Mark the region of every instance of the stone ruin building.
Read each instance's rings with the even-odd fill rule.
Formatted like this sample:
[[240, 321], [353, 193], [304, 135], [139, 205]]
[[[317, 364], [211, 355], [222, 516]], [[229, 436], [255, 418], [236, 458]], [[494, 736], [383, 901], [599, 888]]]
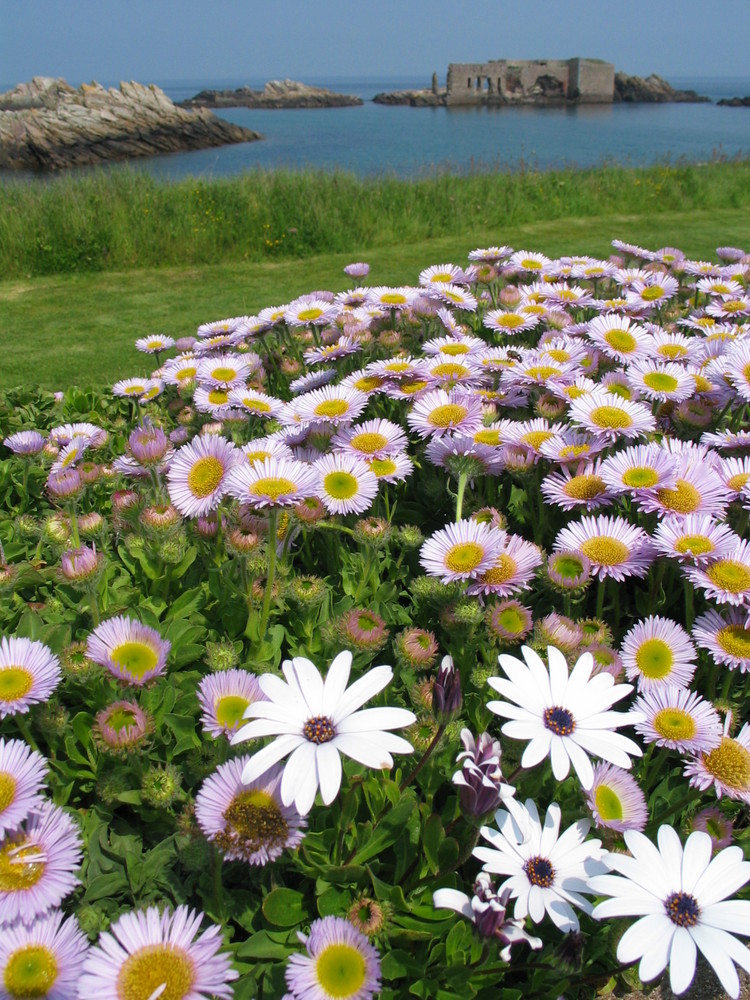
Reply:
[[603, 61], [576, 57], [566, 60], [525, 60], [521, 61], [495, 60], [483, 63], [451, 63], [447, 75], [446, 105], [562, 103], [612, 103], [614, 90], [614, 65]]

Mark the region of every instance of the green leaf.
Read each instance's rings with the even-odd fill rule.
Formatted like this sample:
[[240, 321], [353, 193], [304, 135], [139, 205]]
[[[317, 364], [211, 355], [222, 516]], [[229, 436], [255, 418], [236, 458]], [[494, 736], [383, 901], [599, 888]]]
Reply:
[[298, 944], [296, 948], [287, 935], [282, 936], [263, 930], [253, 935], [238, 947], [236, 953], [238, 957], [243, 958], [272, 959], [285, 960], [293, 951], [297, 950]]
[[347, 885], [356, 884], [363, 881], [367, 876], [367, 871], [362, 865], [345, 865], [343, 866], [335, 866], [327, 869], [324, 876], [325, 881], [333, 885]]
[[124, 873], [121, 869], [119, 872], [99, 875], [92, 879], [87, 888], [83, 898], [85, 902], [92, 902], [101, 899], [114, 896], [120, 893], [128, 888], [128, 883]]
[[449, 837], [443, 840], [438, 849], [438, 869], [445, 872], [453, 869], [459, 857], [459, 844], [455, 838]]
[[401, 801], [387, 813], [368, 838], [366, 843], [355, 855], [353, 859], [356, 863], [360, 864], [376, 856], [393, 843], [403, 832], [406, 822], [416, 806], [416, 800], [413, 792], [409, 790], [404, 795]]
[[283, 887], [278, 887], [270, 892], [265, 898], [262, 905], [263, 914], [268, 922], [280, 927], [295, 927], [302, 923], [307, 916], [303, 903], [303, 894], [297, 891]]
[[438, 858], [440, 846], [445, 841], [445, 835], [441, 817], [433, 813], [427, 820], [424, 825], [422, 841], [425, 856], [432, 872], [434, 873], [438, 871], [440, 867]]

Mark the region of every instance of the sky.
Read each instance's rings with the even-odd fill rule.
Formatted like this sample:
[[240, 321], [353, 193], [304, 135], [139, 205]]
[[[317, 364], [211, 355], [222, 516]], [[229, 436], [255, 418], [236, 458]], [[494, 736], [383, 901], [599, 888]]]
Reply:
[[63, 77], [74, 85], [95, 79], [107, 83], [125, 79], [143, 82], [206, 80], [254, 81], [287, 77], [310, 82], [340, 78], [423, 78], [426, 86], [435, 70], [443, 83], [448, 63], [508, 59], [591, 57], [614, 62], [616, 69], [643, 76], [653, 72], [666, 77], [750, 76], [747, 53], [750, 36], [750, 1], [724, 0], [719, 5], [695, 0], [453, 0], [135, 0], [0, 0], [0, 84], [8, 87], [37, 75]]

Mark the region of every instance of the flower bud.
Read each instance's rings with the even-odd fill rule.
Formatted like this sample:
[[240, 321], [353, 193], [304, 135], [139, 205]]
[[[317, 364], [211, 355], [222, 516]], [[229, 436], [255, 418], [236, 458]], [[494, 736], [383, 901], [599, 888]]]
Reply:
[[460, 675], [456, 670], [451, 656], [447, 655], [443, 659], [436, 675], [433, 688], [433, 713], [437, 721], [442, 725], [446, 725], [459, 715], [462, 707], [462, 697], [460, 679]]

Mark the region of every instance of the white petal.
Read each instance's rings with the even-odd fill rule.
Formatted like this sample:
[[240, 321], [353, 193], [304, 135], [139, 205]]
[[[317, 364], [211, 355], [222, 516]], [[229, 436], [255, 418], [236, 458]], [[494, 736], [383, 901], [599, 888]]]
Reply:
[[[523, 683], [518, 683], [515, 679], [489, 678], [488, 683], [496, 691], [520, 707], [525, 709], [533, 715], [538, 718], [547, 706], [537, 690], [532, 686], [528, 672], [519, 664], [518, 670], [523, 672]], [[510, 656], [508, 659], [513, 660]]]
[[564, 706], [569, 674], [567, 662], [561, 651], [552, 646], [547, 646], [549, 680], [552, 705]]
[[333, 716], [332, 720], [335, 726], [344, 718], [358, 709], [368, 700], [383, 689], [392, 680], [393, 672], [391, 666], [381, 665], [373, 668], [351, 685], [342, 696]]
[[367, 738], [361, 734], [340, 734], [335, 739], [335, 745], [338, 750], [364, 766], [381, 769], [386, 768], [390, 769], [393, 765], [393, 760], [389, 752], [384, 749], [381, 743]]
[[701, 831], [693, 831], [685, 843], [681, 868], [681, 884], [684, 891], [692, 894], [696, 884], [707, 868], [711, 861], [712, 849], [711, 839], [708, 834]]
[[583, 749], [578, 744], [575, 738], [569, 738], [566, 742], [566, 749], [583, 789], [587, 790], [592, 787], [594, 780], [593, 769], [589, 758]]
[[640, 959], [651, 950], [657, 937], [670, 939], [675, 928], [662, 909], [662, 914], [651, 914], [643, 917], [628, 928], [620, 940], [617, 950], [617, 960], [624, 964], [629, 964]]
[[474, 915], [469, 897], [465, 894], [457, 890], [449, 888], [445, 888], [434, 891], [433, 895], [433, 908], [448, 908], [456, 911], [468, 919], [474, 921]]
[[288, 754], [305, 742], [304, 737], [293, 735], [285, 735], [278, 738], [252, 756], [245, 766], [242, 773], [242, 780], [244, 784], [249, 784]]
[[669, 961], [669, 955], [672, 942], [672, 934], [668, 933], [660, 934], [655, 933], [652, 938], [650, 947], [643, 956], [640, 963], [638, 974], [643, 982], [648, 982], [661, 974]]
[[745, 936], [750, 936], [750, 901], [733, 899], [718, 902], [701, 908], [701, 924], [715, 928], [725, 930]]
[[416, 716], [409, 710], [398, 708], [377, 707], [356, 712], [348, 716], [335, 726], [338, 733], [371, 732], [401, 728], [413, 724], [416, 720]]
[[341, 783], [342, 771], [340, 756], [332, 742], [318, 746], [316, 756], [319, 784], [323, 803], [328, 806], [336, 797], [339, 791]]
[[[545, 734], [541, 735], [531, 740], [524, 751], [521, 760], [521, 766], [524, 768], [530, 768], [535, 766], [549, 754], [552, 735], [548, 730]], [[505, 725], [502, 730], [505, 732]]]
[[315, 768], [315, 761], [316, 745], [308, 741], [304, 741], [291, 755], [284, 769], [280, 790], [282, 801], [285, 805], [290, 805], [295, 799], [299, 788], [303, 786], [311, 772], [317, 790], [317, 772]]
[[547, 705], [551, 704], [551, 694], [548, 669], [537, 652], [527, 646], [523, 646], [521, 652], [526, 662], [535, 684], [540, 692], [541, 696], [547, 700]]
[[567, 776], [570, 769], [570, 759], [566, 751], [563, 739], [559, 736], [553, 735], [551, 740], [550, 749], [550, 756], [553, 774], [557, 781], [563, 781]]
[[528, 911], [531, 918], [534, 923], [538, 923], [543, 920], [545, 912], [545, 908], [544, 891], [539, 885], [531, 885], [529, 892], [528, 903]]
[[578, 931], [580, 927], [579, 921], [574, 911], [570, 905], [559, 897], [557, 898], [548, 899], [546, 909], [555, 926], [561, 931], [565, 933]]
[[666, 879], [673, 887], [676, 892], [681, 888], [683, 852], [682, 842], [673, 827], [664, 824], [658, 829], [657, 840], [658, 846]]
[[258, 679], [259, 686], [268, 699], [273, 702], [286, 706], [293, 704], [301, 709], [304, 707], [304, 702], [297, 691], [296, 688], [288, 684], [281, 678], [274, 674], [261, 674]]
[[333, 716], [346, 688], [349, 679], [352, 660], [352, 654], [348, 651], [342, 651], [333, 660], [328, 670], [324, 684], [322, 715], [329, 717]]
[[739, 978], [734, 965], [733, 958], [747, 971], [750, 967], [750, 950], [726, 932], [703, 926], [700, 922], [691, 931], [694, 941], [714, 970], [724, 989], [731, 997], [738, 998], [740, 988]]
[[539, 852], [542, 857], [549, 858], [552, 853], [558, 839], [561, 816], [561, 808], [556, 802], [549, 805], [546, 813], [541, 835], [539, 847]]
[[703, 875], [696, 884], [693, 892], [700, 901], [701, 905], [705, 907], [724, 899], [735, 892], [750, 879], [750, 862], [744, 862], [742, 849], [737, 846], [731, 846], [719, 852], [711, 862]]
[[292, 661], [293, 670], [301, 693], [312, 717], [323, 715], [323, 680], [316, 666], [308, 659], [304, 657], [295, 657]]
[[696, 944], [688, 930], [683, 927], [676, 927], [670, 951], [670, 985], [673, 992], [678, 995], [686, 990], [690, 985], [694, 977], [697, 952]]

